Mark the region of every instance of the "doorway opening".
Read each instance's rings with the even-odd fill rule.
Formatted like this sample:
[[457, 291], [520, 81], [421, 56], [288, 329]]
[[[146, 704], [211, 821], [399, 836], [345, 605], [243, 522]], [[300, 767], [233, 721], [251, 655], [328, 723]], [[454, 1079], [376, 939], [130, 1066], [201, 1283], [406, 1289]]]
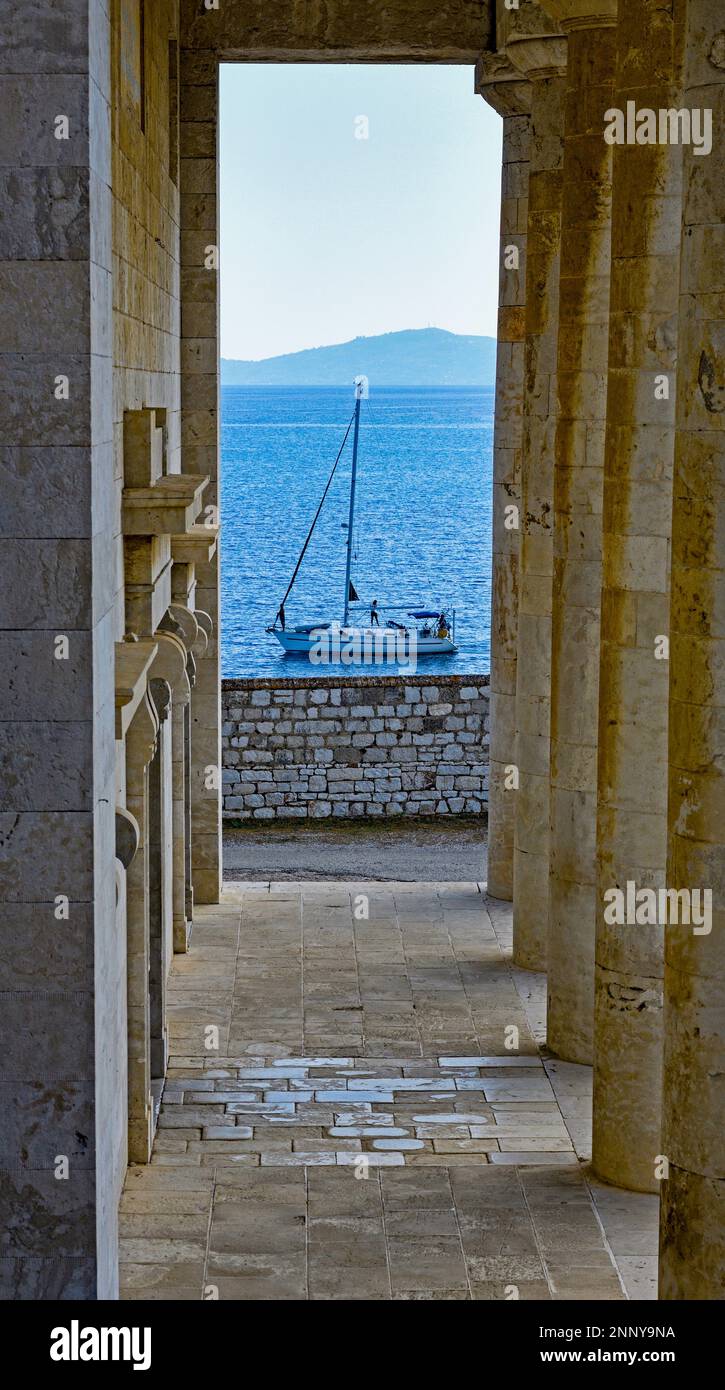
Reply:
[[[473, 69], [459, 66], [223, 65], [220, 112], [222, 488], [222, 629], [224, 812], [228, 830], [256, 830], [229, 845], [230, 873], [258, 854], [261, 835], [270, 869], [283, 845], [270, 832], [338, 828], [371, 821], [479, 817], [484, 810], [483, 689], [465, 682], [488, 674], [493, 417], [497, 280], [499, 222], [501, 120], [473, 91]], [[411, 660], [402, 646], [381, 667], [329, 650], [313, 665], [310, 656], [286, 656], [276, 633], [282, 599], [287, 632], [348, 622], [410, 630], [436, 637], [443, 614], [458, 651]], [[353, 381], [367, 378], [360, 411], [354, 506], [351, 499], [353, 432], [330, 478], [355, 407]], [[316, 851], [309, 836], [299, 854], [317, 861], [328, 849], [325, 835]], [[446, 748], [462, 766], [456, 773], [440, 772]], [[345, 679], [368, 679], [365, 698], [354, 696]], [[420, 681], [430, 690], [443, 688], [447, 698], [422, 700]], [[408, 858], [412, 868], [423, 849], [414, 835]], [[445, 836], [435, 853], [452, 863]]]

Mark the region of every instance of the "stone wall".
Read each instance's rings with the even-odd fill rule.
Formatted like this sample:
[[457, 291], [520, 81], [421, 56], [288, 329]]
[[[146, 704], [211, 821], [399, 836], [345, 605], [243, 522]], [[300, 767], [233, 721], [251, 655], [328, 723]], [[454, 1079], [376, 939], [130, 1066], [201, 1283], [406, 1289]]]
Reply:
[[258, 820], [407, 815], [480, 814], [488, 799], [488, 676], [419, 677], [411, 681], [386, 676], [223, 681], [222, 695], [223, 804], [225, 820]]

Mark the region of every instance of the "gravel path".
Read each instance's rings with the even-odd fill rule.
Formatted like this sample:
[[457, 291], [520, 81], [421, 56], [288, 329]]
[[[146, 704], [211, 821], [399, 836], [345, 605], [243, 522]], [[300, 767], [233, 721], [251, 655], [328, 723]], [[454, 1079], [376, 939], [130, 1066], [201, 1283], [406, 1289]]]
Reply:
[[460, 818], [448, 821], [353, 823], [304, 826], [226, 830], [224, 836], [224, 878], [230, 880], [353, 880], [413, 882], [483, 881], [486, 877], [486, 818]]

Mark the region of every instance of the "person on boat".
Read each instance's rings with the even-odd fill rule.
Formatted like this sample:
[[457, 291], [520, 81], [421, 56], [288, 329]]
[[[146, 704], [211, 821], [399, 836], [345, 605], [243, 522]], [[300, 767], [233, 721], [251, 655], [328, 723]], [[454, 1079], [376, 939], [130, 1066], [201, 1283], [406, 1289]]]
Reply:
[[439, 617], [436, 636], [440, 639], [446, 639], [449, 635], [449, 629], [445, 613], [441, 613]]
[[379, 626], [379, 616], [377, 604], [378, 603], [377, 599], [372, 601], [370, 616], [370, 620], [371, 626]]
[[282, 602], [279, 609], [277, 614], [276, 621], [279, 621], [282, 631], [286, 630], [285, 629], [285, 612], [284, 605]]

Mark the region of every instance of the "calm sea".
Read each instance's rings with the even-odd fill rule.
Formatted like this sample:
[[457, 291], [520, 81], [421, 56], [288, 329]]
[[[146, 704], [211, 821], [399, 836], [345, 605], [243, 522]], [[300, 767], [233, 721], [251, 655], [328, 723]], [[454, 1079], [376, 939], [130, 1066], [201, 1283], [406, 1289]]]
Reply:
[[[493, 390], [484, 388], [371, 388], [370, 398], [362, 403], [352, 580], [362, 601], [378, 598], [379, 608], [403, 606], [390, 614], [401, 621], [405, 607], [443, 607], [456, 610], [457, 657], [419, 659], [425, 672], [481, 673], [489, 668]], [[226, 387], [222, 388], [223, 532], [222, 565], [222, 660], [224, 677], [316, 674], [336, 668], [313, 666], [305, 659], [287, 657], [265, 627], [272, 622], [289, 581], [354, 408], [353, 388]], [[344, 591], [346, 530], [352, 450], [352, 432], [286, 608], [287, 626], [341, 618]]]

